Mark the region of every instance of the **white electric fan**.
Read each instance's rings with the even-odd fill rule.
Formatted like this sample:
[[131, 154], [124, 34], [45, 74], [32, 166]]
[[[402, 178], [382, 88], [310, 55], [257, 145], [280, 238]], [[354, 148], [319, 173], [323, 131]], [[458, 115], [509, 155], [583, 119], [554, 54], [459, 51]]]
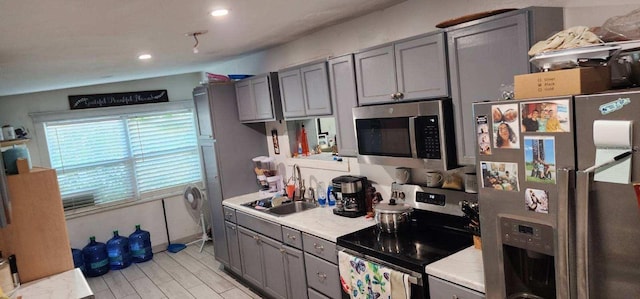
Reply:
[[196, 243], [201, 242], [200, 248], [200, 252], [202, 252], [205, 242], [212, 240], [207, 233], [206, 225], [205, 220], [205, 213], [206, 201], [204, 195], [198, 187], [194, 186], [188, 186], [185, 190], [183, 196], [184, 201], [187, 209], [195, 221], [199, 221], [201, 225], [202, 229], [202, 235], [200, 239], [191, 242], [186, 245], [188, 245]]

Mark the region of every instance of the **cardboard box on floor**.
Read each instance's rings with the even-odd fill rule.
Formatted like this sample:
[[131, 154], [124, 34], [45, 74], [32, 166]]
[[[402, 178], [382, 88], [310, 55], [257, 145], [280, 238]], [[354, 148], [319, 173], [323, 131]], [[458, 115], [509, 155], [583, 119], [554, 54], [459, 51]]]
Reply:
[[607, 67], [586, 67], [520, 75], [514, 76], [514, 93], [515, 99], [523, 99], [557, 96], [586, 94], [604, 91], [610, 89], [610, 69]]

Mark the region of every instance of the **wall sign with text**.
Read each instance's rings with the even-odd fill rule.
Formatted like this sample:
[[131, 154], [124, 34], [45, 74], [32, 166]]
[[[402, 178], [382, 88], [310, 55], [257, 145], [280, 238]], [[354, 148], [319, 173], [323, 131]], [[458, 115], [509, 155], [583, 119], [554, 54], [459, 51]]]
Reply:
[[84, 95], [72, 95], [68, 96], [71, 110], [79, 109], [96, 108], [141, 104], [165, 102], [169, 101], [167, 90], [152, 90], [150, 91], [127, 92], [119, 93]]

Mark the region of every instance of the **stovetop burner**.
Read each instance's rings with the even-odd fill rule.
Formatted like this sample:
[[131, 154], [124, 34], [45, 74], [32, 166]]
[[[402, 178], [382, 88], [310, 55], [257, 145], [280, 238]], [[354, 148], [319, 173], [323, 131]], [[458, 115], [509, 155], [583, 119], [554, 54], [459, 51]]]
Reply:
[[338, 238], [337, 241], [338, 245], [411, 270], [422, 273], [426, 265], [472, 245], [472, 236], [468, 233], [444, 228], [430, 227], [420, 227], [418, 223], [413, 222], [408, 230], [397, 233], [387, 233], [378, 229], [376, 225]]

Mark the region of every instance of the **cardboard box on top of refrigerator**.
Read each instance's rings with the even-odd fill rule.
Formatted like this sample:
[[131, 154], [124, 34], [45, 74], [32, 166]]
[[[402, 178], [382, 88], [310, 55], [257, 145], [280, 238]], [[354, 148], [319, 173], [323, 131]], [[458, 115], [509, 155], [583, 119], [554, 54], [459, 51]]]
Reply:
[[514, 93], [515, 99], [523, 99], [570, 95], [588, 94], [608, 90], [611, 82], [610, 68], [606, 67], [582, 67], [578, 68], [536, 73], [520, 75], [514, 76]]

